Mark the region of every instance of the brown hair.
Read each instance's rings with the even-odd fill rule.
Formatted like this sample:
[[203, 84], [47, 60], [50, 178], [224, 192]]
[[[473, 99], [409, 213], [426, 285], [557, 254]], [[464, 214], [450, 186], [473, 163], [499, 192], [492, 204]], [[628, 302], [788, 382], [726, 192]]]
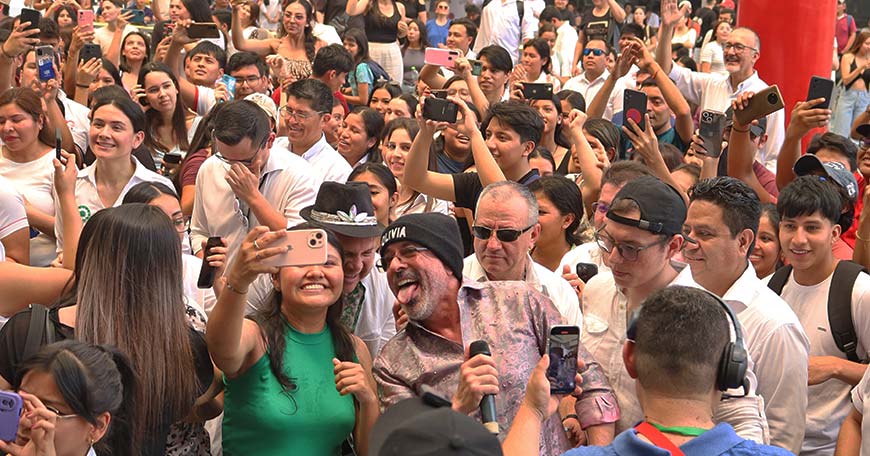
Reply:
[[48, 146], [55, 146], [55, 135], [51, 132], [48, 120], [43, 110], [40, 97], [31, 88], [11, 88], [0, 94], [0, 107], [13, 103], [19, 108], [31, 116], [36, 123], [41, 119], [43, 120], [43, 125], [38, 134], [38, 140]]

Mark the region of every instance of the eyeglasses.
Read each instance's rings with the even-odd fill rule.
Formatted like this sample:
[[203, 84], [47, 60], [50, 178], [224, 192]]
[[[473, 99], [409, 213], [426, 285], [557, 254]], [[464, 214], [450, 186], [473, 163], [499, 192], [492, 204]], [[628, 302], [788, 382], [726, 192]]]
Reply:
[[870, 137], [864, 137], [859, 140], [859, 148], [863, 150], [870, 149]]
[[190, 220], [188, 217], [178, 218], [171, 220], [176, 229], [180, 233], [185, 233], [188, 231]]
[[592, 54], [597, 57], [599, 57], [605, 55], [605, 51], [601, 49], [593, 48], [585, 48], [583, 51], [583, 56], [587, 56], [591, 54]]
[[528, 231], [536, 225], [533, 224], [521, 230], [513, 229], [501, 229], [493, 230], [492, 228], [476, 225], [472, 227], [472, 232], [473, 236], [481, 240], [489, 240], [494, 232], [498, 240], [502, 242], [513, 242], [517, 240], [519, 236]]
[[599, 212], [597, 213], [605, 214], [607, 213], [609, 209], [609, 205], [601, 202], [595, 202], [593, 203], [592, 204], [592, 208], [594, 212]]
[[740, 43], [725, 43], [722, 50], [727, 51], [731, 49], [738, 53], [742, 53], [744, 50], [748, 49], [756, 53], [758, 49], [747, 46]]
[[316, 111], [295, 111], [291, 109], [287, 105], [281, 107], [279, 111], [283, 117], [292, 118], [298, 121], [305, 121], [317, 115], [325, 114], [324, 112]]
[[74, 418], [80, 416], [77, 414], [62, 414], [60, 411], [53, 407], [48, 405], [44, 405], [45, 408], [56, 415], [59, 420]]
[[603, 229], [596, 231], [595, 236], [596, 243], [602, 251], [609, 255], [610, 255], [615, 247], [620, 256], [626, 261], [632, 262], [637, 260], [638, 256], [642, 251], [658, 245], [664, 244], [670, 240], [666, 236], [665, 238], [648, 245], [642, 246], [635, 246], [615, 241], [608, 236], [600, 234]]
[[248, 76], [250, 77], [242, 78], [240, 77], [236, 78], [236, 86], [244, 84], [250, 85], [249, 86], [254, 84], [261, 80], [263, 78], [260, 76]]
[[416, 246], [407, 246], [397, 251], [393, 254], [384, 256], [378, 260], [377, 259], [376, 265], [379, 271], [384, 272], [389, 268], [393, 260], [398, 257], [404, 264], [412, 260], [421, 252], [428, 251], [428, 248]]
[[267, 139], [261, 144], [249, 158], [245, 159], [234, 159], [228, 158], [221, 154], [217, 149], [217, 142], [213, 136], [212, 146], [213, 155], [222, 161], [226, 163], [231, 165], [235, 163], [241, 164], [245, 166], [249, 166], [255, 161], [261, 150], [265, 147]]

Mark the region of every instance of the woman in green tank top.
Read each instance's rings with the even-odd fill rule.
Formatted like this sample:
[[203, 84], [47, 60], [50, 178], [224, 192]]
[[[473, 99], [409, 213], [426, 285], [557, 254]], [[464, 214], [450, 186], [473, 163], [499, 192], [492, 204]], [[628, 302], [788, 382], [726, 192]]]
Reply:
[[[371, 370], [371, 358], [364, 343], [338, 323], [342, 305], [343, 271], [343, 250], [332, 232], [327, 234], [327, 261], [321, 265], [279, 268], [265, 265], [263, 261], [288, 250], [284, 247], [264, 247], [277, 244], [288, 235], [287, 231], [268, 232], [268, 228], [260, 226], [253, 229], [243, 242], [233, 266], [225, 276], [225, 285], [208, 323], [206, 337], [213, 361], [225, 374], [223, 449], [226, 456], [247, 454], [332, 456], [341, 454], [342, 443], [352, 433], [358, 455], [366, 455], [371, 428], [380, 413]], [[247, 289], [260, 273], [270, 273], [275, 291], [271, 305], [249, 319], [245, 318]], [[316, 228], [308, 223], [290, 229]]]

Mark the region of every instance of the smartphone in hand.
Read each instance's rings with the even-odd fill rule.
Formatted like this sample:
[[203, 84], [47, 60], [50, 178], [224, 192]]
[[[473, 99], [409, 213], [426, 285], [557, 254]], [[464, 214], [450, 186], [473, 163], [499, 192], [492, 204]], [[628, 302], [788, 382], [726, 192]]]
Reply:
[[631, 119], [635, 121], [641, 130], [645, 130], [645, 116], [647, 109], [647, 95], [641, 91], [626, 89], [623, 98], [623, 111], [624, 115], [623, 124], [628, 127], [628, 119]]
[[726, 122], [726, 115], [721, 112], [710, 110], [704, 110], [701, 114], [698, 134], [704, 141], [704, 146], [707, 157], [716, 158], [720, 156], [722, 151], [723, 134]]
[[773, 85], [757, 93], [748, 101], [747, 105], [744, 109], [735, 111], [734, 117], [743, 125], [750, 125], [752, 121], [768, 115], [779, 110], [784, 108], [784, 105], [781, 93], [776, 85]]
[[79, 9], [78, 12], [78, 19], [77, 23], [81, 32], [94, 31], [94, 27], [93, 25], [95, 16], [94, 11], [86, 9]]
[[462, 56], [459, 51], [452, 49], [430, 48], [426, 48], [424, 55], [424, 63], [427, 64], [442, 66], [448, 68], [453, 68], [456, 59]]
[[569, 394], [573, 392], [576, 386], [575, 379], [577, 372], [577, 362], [579, 342], [579, 326], [563, 326], [559, 325], [551, 328], [548, 344], [549, 364], [547, 371], [547, 377], [550, 383], [550, 392], [558, 394]]
[[263, 264], [278, 267], [316, 265], [324, 264], [327, 259], [327, 236], [325, 231], [321, 229], [288, 230], [285, 236], [277, 241], [263, 248], [283, 247], [287, 252], [263, 260]]
[[431, 120], [452, 123], [457, 123], [459, 106], [448, 100], [438, 98], [430, 97], [425, 100], [422, 111], [423, 118]]
[[210, 265], [207, 260], [208, 257], [211, 253], [211, 249], [223, 245], [221, 237], [217, 236], [215, 237], [209, 237], [206, 244], [203, 254], [203, 260], [197, 283], [198, 288], [203, 289], [209, 288], [213, 286], [216, 272], [216, 268]]
[[38, 69], [39, 81], [46, 81], [56, 78], [56, 73], [54, 67], [54, 49], [50, 46], [40, 46], [36, 48], [36, 58]]
[[523, 97], [528, 100], [552, 100], [553, 96], [553, 85], [549, 83], [532, 83], [524, 82], [522, 85], [522, 89]]
[[824, 102], [814, 107], [814, 109], [830, 109], [830, 102], [832, 97], [834, 86], [834, 81], [829, 79], [823, 78], [816, 76], [812, 76], [809, 86], [807, 98], [807, 101], [820, 98], [824, 98]]

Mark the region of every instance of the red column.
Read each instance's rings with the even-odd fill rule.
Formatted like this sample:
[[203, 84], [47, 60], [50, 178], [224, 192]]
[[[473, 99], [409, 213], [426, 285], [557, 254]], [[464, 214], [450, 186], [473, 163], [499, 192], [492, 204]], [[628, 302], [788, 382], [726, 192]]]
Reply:
[[742, 0], [738, 7], [737, 25], [751, 28], [760, 35], [761, 45], [760, 58], [756, 65], [760, 77], [768, 84], [777, 84], [782, 92], [786, 108], [786, 126], [795, 102], [805, 100], [810, 78], [814, 75], [830, 79], [833, 50], [836, 0]]

